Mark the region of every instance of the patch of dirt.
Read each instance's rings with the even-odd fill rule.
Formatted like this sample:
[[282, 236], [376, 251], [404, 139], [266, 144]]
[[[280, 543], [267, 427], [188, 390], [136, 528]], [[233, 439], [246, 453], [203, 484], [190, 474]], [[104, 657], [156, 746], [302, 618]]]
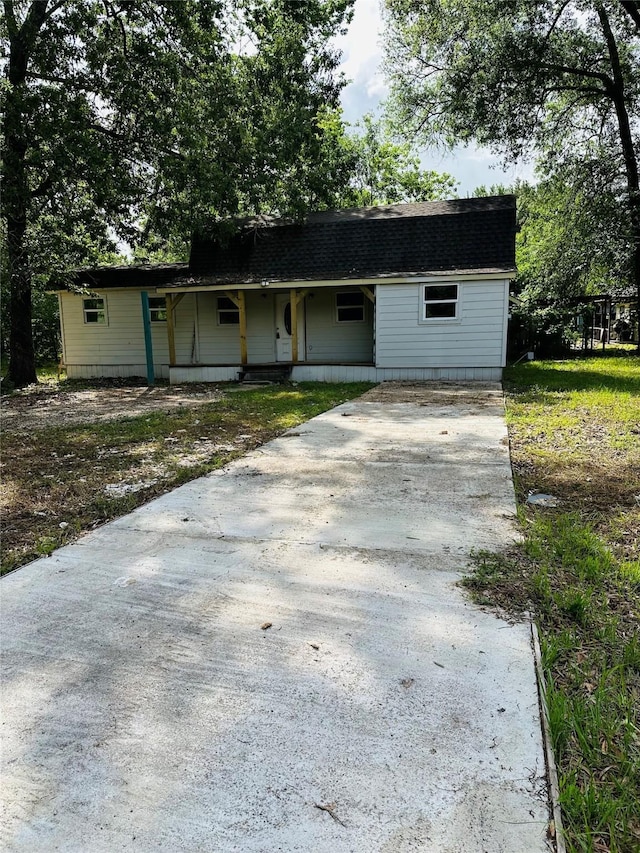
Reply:
[[142, 386], [129, 383], [93, 383], [91, 388], [76, 389], [64, 387], [33, 386], [1, 398], [2, 428], [12, 432], [28, 432], [46, 427], [117, 420], [127, 417], [134, 417], [155, 411], [177, 411], [217, 401], [223, 396], [220, 386], [208, 384], [189, 384], [177, 386]]
[[360, 399], [366, 402], [412, 403], [425, 406], [430, 405], [443, 406], [464, 403], [476, 406], [484, 406], [496, 403], [502, 405], [503, 393], [499, 383], [491, 383], [471, 382], [467, 383], [426, 381], [420, 382], [398, 381], [388, 381], [380, 384], [365, 393]]

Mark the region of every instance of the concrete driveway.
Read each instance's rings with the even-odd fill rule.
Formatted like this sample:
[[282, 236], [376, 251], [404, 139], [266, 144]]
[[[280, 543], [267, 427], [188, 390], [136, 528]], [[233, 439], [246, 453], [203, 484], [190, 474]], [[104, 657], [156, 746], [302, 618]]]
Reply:
[[2, 849], [6, 851], [263, 851], [483, 853], [546, 851], [547, 793], [529, 626], [509, 625], [473, 605], [456, 585], [472, 548], [498, 549], [513, 541], [514, 499], [501, 394], [497, 388], [401, 389], [395, 395], [385, 387], [318, 417], [208, 477], [190, 483], [71, 545], [6, 577], [1, 584], [3, 673]]

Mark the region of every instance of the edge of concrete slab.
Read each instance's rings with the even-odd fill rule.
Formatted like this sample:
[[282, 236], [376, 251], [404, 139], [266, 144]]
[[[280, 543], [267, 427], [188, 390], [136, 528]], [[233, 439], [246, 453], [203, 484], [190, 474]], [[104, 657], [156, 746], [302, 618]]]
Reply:
[[540, 714], [544, 747], [548, 780], [548, 788], [553, 824], [549, 829], [549, 840], [553, 842], [557, 853], [566, 853], [560, 803], [559, 782], [551, 738], [547, 707], [546, 688], [544, 680], [538, 629], [532, 618], [530, 622], [540, 709]]

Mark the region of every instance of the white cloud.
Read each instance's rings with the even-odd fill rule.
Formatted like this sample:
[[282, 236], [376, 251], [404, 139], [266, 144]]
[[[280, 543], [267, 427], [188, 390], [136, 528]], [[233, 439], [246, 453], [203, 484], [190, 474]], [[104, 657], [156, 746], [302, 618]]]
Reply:
[[342, 103], [346, 118], [352, 123], [356, 121], [366, 112], [377, 109], [380, 101], [388, 94], [388, 87], [380, 69], [382, 58], [381, 36], [382, 26], [378, 0], [356, 0], [353, 19], [346, 34], [337, 38], [335, 42], [336, 47], [342, 51], [343, 57], [340, 70], [350, 82], [343, 92]]
[[[344, 88], [341, 99], [345, 120], [354, 125], [366, 112], [378, 112], [389, 91], [388, 85], [381, 71], [383, 55], [382, 42], [382, 23], [379, 0], [355, 0], [354, 16], [347, 33], [335, 39], [335, 46], [344, 53], [340, 69], [351, 82]], [[478, 185], [512, 184], [517, 177], [530, 180], [534, 177], [532, 164], [525, 163], [502, 169], [498, 159], [490, 150], [471, 144], [446, 153], [431, 149], [420, 149], [420, 159], [424, 168], [450, 173], [459, 182], [458, 193], [463, 196], [470, 194]]]
[[357, 82], [361, 80], [365, 67], [377, 67], [382, 57], [382, 50], [380, 42], [381, 30], [381, 19], [378, 0], [356, 0], [353, 18], [346, 35], [340, 36], [336, 39], [336, 45], [343, 53], [343, 61], [340, 69], [348, 78]]

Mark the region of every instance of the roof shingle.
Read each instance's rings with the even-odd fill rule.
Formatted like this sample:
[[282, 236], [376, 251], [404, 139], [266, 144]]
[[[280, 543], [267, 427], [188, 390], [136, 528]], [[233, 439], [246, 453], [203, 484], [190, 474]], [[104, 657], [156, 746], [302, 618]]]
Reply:
[[225, 282], [320, 280], [381, 277], [452, 271], [506, 272], [515, 270], [515, 196], [491, 197], [322, 212], [310, 215], [301, 223], [266, 217], [245, 220], [240, 231], [225, 245], [207, 237], [197, 236], [193, 239], [188, 279]]

